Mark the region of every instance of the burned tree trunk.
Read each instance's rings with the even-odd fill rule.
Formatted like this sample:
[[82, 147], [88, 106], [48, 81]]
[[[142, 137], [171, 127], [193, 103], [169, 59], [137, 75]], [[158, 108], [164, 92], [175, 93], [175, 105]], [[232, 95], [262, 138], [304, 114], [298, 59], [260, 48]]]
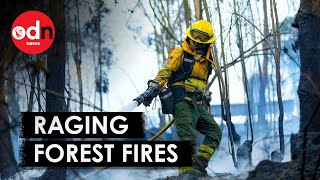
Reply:
[[35, 83], [36, 77], [33, 73], [31, 76], [31, 81], [30, 79], [31, 83], [31, 88], [29, 98], [30, 96], [28, 104], [28, 110], [26, 111], [31, 112], [32, 112], [33, 106], [34, 97], [35, 91]]
[[292, 162], [286, 163], [276, 163], [268, 161], [261, 161], [254, 171], [250, 172], [248, 179], [261, 179], [265, 177], [269, 179], [320, 179], [320, 128], [320, 77], [320, 36], [319, 32], [320, 22], [320, 3], [317, 1], [313, 1], [301, 0], [300, 8], [293, 25], [294, 27], [298, 28], [299, 33], [298, 38], [299, 43], [301, 67], [300, 72], [300, 78], [298, 92], [300, 103], [300, 129], [298, 134], [292, 135], [291, 140], [291, 146]]
[[2, 179], [5, 179], [12, 176], [18, 171], [18, 167], [17, 163], [15, 159], [12, 145], [11, 136], [10, 134], [11, 128], [9, 124], [8, 111], [7, 104], [6, 104], [2, 101], [0, 104], [0, 142], [1, 140], [0, 147], [0, 175]]
[[320, 3], [317, 1], [312, 1], [302, 0], [300, 6], [299, 11], [296, 17], [297, 26], [299, 33], [298, 37], [300, 52], [301, 69], [300, 70], [300, 78], [298, 90], [298, 94], [300, 102], [300, 130], [299, 130], [297, 146], [300, 152], [293, 152], [296, 156], [300, 166], [301, 172], [301, 176], [316, 179], [320, 177], [319, 171], [320, 151], [320, 77], [320, 36], [319, 32], [320, 22]]
[[100, 106], [101, 111], [102, 113], [103, 105], [102, 86], [102, 54], [101, 45], [102, 45], [101, 32], [101, 1], [99, 0], [96, 1], [97, 6], [98, 16], [97, 26], [98, 40], [98, 52], [99, 74], [99, 84]]
[[18, 3], [13, 0], [9, 2], [5, 1], [2, 4], [0, 11], [0, 18], [2, 21], [0, 28], [0, 90], [0, 178], [5, 179], [10, 177], [14, 175], [18, 170], [18, 165], [15, 159], [14, 154], [11, 138], [11, 127], [9, 123], [8, 108], [6, 101], [5, 87], [6, 77], [5, 67], [7, 66], [9, 61], [11, 61], [14, 57], [15, 51], [14, 46], [11, 40], [10, 35], [10, 29], [14, 20], [17, 16], [24, 8], [28, 7], [25, 3], [21, 3], [24, 7], [16, 5]]
[[311, 1], [301, 0], [300, 10], [296, 18], [297, 18], [299, 34], [298, 38], [300, 51], [301, 68], [300, 83], [299, 81], [298, 93], [300, 101], [300, 111], [301, 115], [300, 122], [300, 132], [312, 133], [319, 132], [320, 122], [320, 107], [319, 109], [320, 101], [320, 36], [319, 32], [320, 22], [320, 3], [316, 3], [316, 7]]
[[80, 106], [80, 112], [83, 112], [83, 89], [82, 80], [81, 63], [82, 54], [81, 47], [81, 34], [80, 29], [81, 29], [80, 25], [80, 21], [79, 6], [77, 0], [75, 2], [76, 6], [77, 14], [75, 17], [75, 25], [76, 43], [76, 53], [74, 53], [74, 58], [76, 67], [78, 83], [79, 92]]
[[[56, 36], [54, 41], [48, 52], [47, 63], [48, 68], [49, 72], [46, 77], [46, 89], [64, 95], [65, 81], [65, 25], [64, 4], [64, 0], [58, 0], [54, 1], [49, 1], [48, 13], [54, 23], [56, 32]], [[46, 93], [46, 112], [67, 112], [67, 107], [64, 98], [58, 97], [52, 94]], [[61, 180], [66, 179], [66, 168], [48, 168], [45, 172], [39, 179], [48, 179]], [[62, 139], [56, 139], [52, 138], [51, 141], [58, 140], [64, 140]]]
[[[49, 72], [46, 77], [46, 89], [57, 92], [62, 95], [64, 94], [65, 82], [65, 37], [64, 4], [64, 0], [58, 0], [54, 2], [49, 1], [49, 14], [55, 26], [56, 36], [54, 41], [48, 52], [47, 65]], [[66, 112], [66, 107], [65, 101], [63, 98], [59, 98], [54, 95], [46, 93], [46, 112]]]
[[[11, 46], [10, 46], [4, 50], [4, 46], [1, 50], [2, 53], [0, 59], [0, 143], [0, 175], [1, 179], [4, 179], [13, 176], [18, 170], [18, 166], [14, 156], [13, 148], [11, 138], [11, 127], [9, 123], [8, 111], [8, 107], [5, 101], [5, 70], [4, 72], [5, 61], [12, 58], [14, 49], [12, 44], [11, 42]], [[1, 42], [6, 42], [4, 41], [6, 40], [1, 38]]]

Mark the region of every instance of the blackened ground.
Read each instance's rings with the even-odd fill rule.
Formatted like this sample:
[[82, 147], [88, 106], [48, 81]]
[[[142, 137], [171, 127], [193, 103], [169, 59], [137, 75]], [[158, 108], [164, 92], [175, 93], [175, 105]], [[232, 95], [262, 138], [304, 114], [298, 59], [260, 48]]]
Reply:
[[[196, 180], [245, 180], [247, 176], [247, 173], [241, 174], [237, 174], [237, 175], [229, 173], [216, 173], [215, 176], [208, 176], [194, 179], [194, 178], [191, 179]], [[165, 178], [160, 178], [156, 180], [190, 180], [190, 178], [185, 178], [177, 176], [169, 176]]]

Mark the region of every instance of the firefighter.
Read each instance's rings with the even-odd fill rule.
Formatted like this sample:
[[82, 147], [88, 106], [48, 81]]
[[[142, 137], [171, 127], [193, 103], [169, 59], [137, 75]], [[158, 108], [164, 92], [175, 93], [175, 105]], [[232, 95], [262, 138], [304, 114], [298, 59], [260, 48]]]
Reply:
[[[192, 141], [193, 163], [193, 167], [179, 167], [179, 176], [189, 177], [193, 178], [205, 176], [207, 175], [206, 169], [210, 160], [221, 140], [222, 134], [221, 129], [215, 121], [211, 113], [207, 110], [210, 99], [204, 94], [209, 75], [210, 75], [214, 64], [211, 57], [211, 45], [216, 39], [212, 25], [207, 20], [199, 20], [190, 26], [186, 31], [186, 36], [181, 47], [177, 47], [170, 50], [169, 55], [163, 66], [159, 71], [152, 84], [150, 82], [150, 88], [155, 87], [162, 87], [166, 84], [171, 89], [173, 97], [173, 104], [172, 113], [174, 117], [178, 136], [181, 141]], [[197, 143], [196, 130], [205, 136], [197, 152], [195, 148]], [[150, 105], [150, 98], [145, 98], [144, 105]], [[158, 93], [153, 93], [154, 95]]]

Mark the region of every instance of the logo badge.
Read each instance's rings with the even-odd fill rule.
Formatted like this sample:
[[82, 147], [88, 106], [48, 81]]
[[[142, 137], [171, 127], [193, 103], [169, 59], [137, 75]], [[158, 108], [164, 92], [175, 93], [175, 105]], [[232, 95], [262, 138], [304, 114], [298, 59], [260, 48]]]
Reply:
[[50, 47], [53, 42], [55, 35], [55, 30], [54, 25], [50, 18], [45, 14], [39, 11], [27, 11], [18, 16], [15, 20], [12, 26], [11, 30], [11, 34], [12, 40], [18, 49], [23, 52], [27, 54], [39, 54], [45, 51]]

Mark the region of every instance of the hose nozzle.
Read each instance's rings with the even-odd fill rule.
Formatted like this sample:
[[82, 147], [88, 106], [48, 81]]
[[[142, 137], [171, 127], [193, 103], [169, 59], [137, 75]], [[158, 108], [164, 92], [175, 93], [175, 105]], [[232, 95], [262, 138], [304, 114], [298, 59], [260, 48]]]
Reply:
[[[149, 80], [147, 84], [148, 84], [148, 89], [143, 93], [134, 99], [133, 100], [138, 102], [138, 107], [142, 102], [145, 106], [149, 106], [154, 98], [158, 95], [160, 87], [159, 83], [153, 80]], [[153, 83], [153, 85], [150, 84]]]

